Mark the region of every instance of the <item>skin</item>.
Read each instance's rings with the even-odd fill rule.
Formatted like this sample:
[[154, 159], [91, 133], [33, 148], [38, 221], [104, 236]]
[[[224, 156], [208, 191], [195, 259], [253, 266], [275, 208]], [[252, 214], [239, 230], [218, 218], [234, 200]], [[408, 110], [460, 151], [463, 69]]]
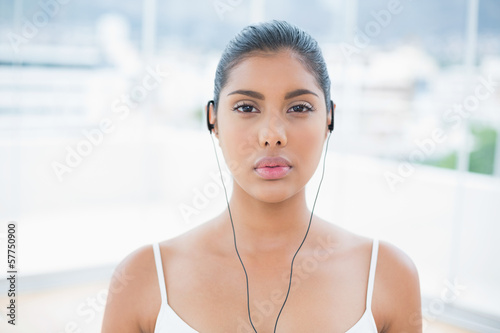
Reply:
[[[314, 78], [291, 52], [282, 51], [274, 54], [255, 54], [239, 63], [231, 72], [227, 84], [221, 91], [217, 113], [211, 108], [209, 115], [225, 159], [233, 174], [234, 184], [230, 204], [240, 254], [248, 273], [250, 288], [250, 307], [254, 324], [259, 333], [273, 332], [276, 319], [287, 291], [291, 260], [305, 234], [311, 213], [306, 204], [305, 187], [318, 166], [331, 119], [327, 111], [323, 92]], [[278, 323], [277, 332], [347, 332], [364, 314], [372, 240], [354, 234], [314, 215], [308, 236], [295, 260], [291, 292]], [[199, 332], [252, 332], [248, 319], [244, 272], [235, 252], [229, 215], [226, 209], [219, 216], [184, 234], [160, 243], [169, 304], [184, 321]], [[117, 267], [112, 279], [102, 327], [102, 333], [120, 332], [153, 333], [161, 299], [152, 247], [148, 244], [128, 255]], [[421, 332], [421, 307], [418, 273], [411, 259], [399, 249], [389, 243], [380, 241], [372, 305], [372, 310], [379, 332]], [[277, 180], [266, 180], [255, 174], [254, 165], [261, 156], [285, 156], [293, 166], [286, 176]], [[288, 99], [285, 95], [303, 88], [309, 92]], [[240, 90], [260, 93], [260, 99], [251, 93]]]

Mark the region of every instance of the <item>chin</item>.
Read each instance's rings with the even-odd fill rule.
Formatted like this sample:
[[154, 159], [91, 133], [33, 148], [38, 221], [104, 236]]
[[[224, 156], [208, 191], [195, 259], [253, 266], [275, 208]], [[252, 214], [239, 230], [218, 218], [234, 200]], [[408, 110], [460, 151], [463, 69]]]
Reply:
[[[279, 203], [291, 198], [302, 190], [305, 185], [301, 184], [296, 184], [297, 180], [287, 176], [283, 178], [274, 180], [269, 180], [263, 179], [258, 176], [254, 175], [254, 177], [245, 178], [245, 179], [234, 177], [233, 185], [238, 187], [238, 190], [255, 199], [267, 203]], [[234, 191], [236, 188], [233, 188], [233, 193]]]
[[[260, 188], [255, 190], [252, 196], [256, 199], [268, 203], [279, 203], [287, 200], [294, 196], [297, 192], [292, 190], [291, 188], [287, 189], [281, 186], [275, 186], [271, 188], [267, 186], [259, 186]], [[270, 184], [265, 184], [268, 185]]]

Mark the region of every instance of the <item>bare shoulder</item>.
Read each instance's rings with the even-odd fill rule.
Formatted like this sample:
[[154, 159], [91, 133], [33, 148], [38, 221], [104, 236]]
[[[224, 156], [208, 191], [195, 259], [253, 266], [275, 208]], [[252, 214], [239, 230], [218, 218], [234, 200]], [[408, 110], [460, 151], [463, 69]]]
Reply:
[[161, 305], [161, 300], [152, 244], [141, 246], [129, 254], [116, 266], [109, 285], [107, 302], [102, 325], [102, 333], [113, 332], [135, 332], [133, 333], [154, 332], [154, 314], [158, 312]]
[[373, 311], [379, 318], [379, 322], [383, 322], [384, 327], [383, 332], [421, 332], [421, 302], [419, 278], [417, 268], [413, 261], [404, 251], [388, 242], [381, 241], [379, 247], [373, 299]]
[[[153, 333], [161, 303], [161, 294], [158, 277], [153, 246], [151, 243], [140, 247], [129, 254], [116, 266], [111, 279], [108, 291], [108, 296], [104, 315], [101, 333], [121, 332], [126, 333]], [[194, 246], [205, 231], [206, 226], [198, 226], [178, 236], [159, 242], [160, 256], [165, 280], [170, 263], [174, 260], [191, 256]]]
[[189, 257], [196, 256], [196, 253], [206, 251], [213, 243], [214, 238], [219, 239], [223, 236], [215, 227], [214, 218], [182, 233], [176, 236], [163, 241], [159, 243], [162, 251], [162, 257], [167, 265], [169, 261], [187, 256]]
[[419, 280], [417, 268], [413, 261], [404, 251], [392, 244], [385, 241], [380, 241], [377, 266], [377, 277], [381, 283], [381, 286], [388, 288], [386, 295], [391, 297], [406, 298], [413, 295], [416, 291], [419, 291]]
[[418, 279], [418, 272], [416, 267], [412, 259], [402, 250], [396, 246], [388, 242], [384, 241], [380, 241], [379, 250], [379, 267], [391, 275], [401, 275], [402, 277]]

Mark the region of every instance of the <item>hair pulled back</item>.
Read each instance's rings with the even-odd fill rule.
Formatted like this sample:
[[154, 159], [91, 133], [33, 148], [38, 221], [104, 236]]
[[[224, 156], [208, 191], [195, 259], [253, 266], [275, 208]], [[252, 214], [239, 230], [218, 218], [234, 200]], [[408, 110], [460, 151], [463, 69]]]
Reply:
[[321, 51], [316, 40], [307, 33], [299, 28], [285, 21], [274, 20], [267, 22], [247, 26], [228, 43], [222, 55], [217, 67], [214, 83], [214, 94], [215, 112], [217, 109], [220, 92], [227, 82], [230, 71], [239, 63], [246, 58], [261, 52], [277, 52], [285, 50], [291, 51], [295, 54], [305, 67], [315, 77], [325, 96], [325, 103], [328, 112], [329, 107], [330, 93], [330, 87], [331, 83], [329, 77], [326, 64]]

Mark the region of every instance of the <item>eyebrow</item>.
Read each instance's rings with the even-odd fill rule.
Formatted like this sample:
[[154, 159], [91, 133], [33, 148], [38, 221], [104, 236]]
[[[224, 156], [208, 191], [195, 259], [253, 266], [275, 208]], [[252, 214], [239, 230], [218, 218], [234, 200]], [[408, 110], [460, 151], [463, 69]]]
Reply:
[[289, 99], [295, 97], [306, 94], [311, 94], [316, 96], [319, 97], [317, 94], [309, 90], [305, 89], [299, 89], [295, 90], [286, 94], [285, 97], [285, 99]]
[[[255, 98], [261, 100], [265, 100], [265, 99], [264, 95], [258, 92], [250, 90], [237, 90], [228, 94], [227, 96], [235, 94], [240, 94]], [[319, 97], [317, 94], [309, 90], [305, 89], [298, 89], [293, 91], [289, 92], [285, 95], [285, 99], [290, 99], [299, 96], [307, 94], [311, 94], [316, 96]]]
[[261, 100], [265, 100], [264, 95], [258, 92], [250, 90], [237, 90], [228, 94], [227, 96], [235, 94], [240, 94], [255, 98]]

